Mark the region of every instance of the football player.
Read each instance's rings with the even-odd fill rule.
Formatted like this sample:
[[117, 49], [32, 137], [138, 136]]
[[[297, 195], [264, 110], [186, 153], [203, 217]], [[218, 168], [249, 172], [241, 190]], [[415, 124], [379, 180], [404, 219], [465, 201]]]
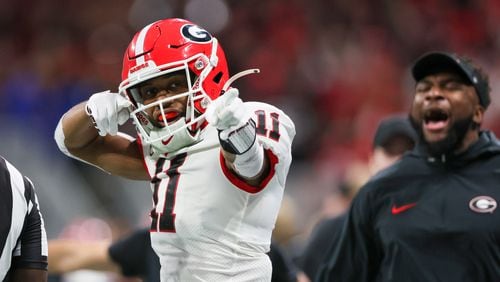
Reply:
[[[270, 281], [272, 272], [271, 263], [266, 254], [269, 250], [271, 235], [280, 206], [291, 161], [291, 144], [295, 134], [294, 124], [284, 112], [272, 105], [256, 102], [242, 102], [238, 89], [230, 87], [232, 81], [245, 74], [258, 72], [254, 69], [230, 77], [224, 52], [216, 38], [194, 23], [181, 19], [164, 19], [146, 26], [135, 35], [124, 54], [122, 79], [117, 94], [107, 91], [94, 94], [86, 101], [75, 106], [63, 115], [54, 134], [60, 150], [69, 156], [98, 167], [114, 175], [150, 181], [154, 206], [151, 212], [151, 243], [161, 262], [161, 281]], [[118, 131], [118, 126], [126, 122], [131, 117], [139, 134], [134, 138]]]

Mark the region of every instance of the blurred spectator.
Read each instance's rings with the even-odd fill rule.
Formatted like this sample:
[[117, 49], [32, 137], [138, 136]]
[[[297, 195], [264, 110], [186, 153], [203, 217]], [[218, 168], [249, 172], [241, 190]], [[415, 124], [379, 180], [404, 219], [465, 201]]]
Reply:
[[107, 248], [115, 238], [120, 238], [124, 232], [128, 232], [128, 228], [120, 222], [112, 220], [105, 220], [98, 218], [81, 218], [72, 221], [69, 225], [64, 228], [58, 238], [49, 240], [48, 246], [48, 250], [50, 254], [48, 262], [49, 266], [49, 277], [51, 282], [61, 281], [68, 282], [84, 282], [88, 281], [97, 282], [133, 282], [133, 280], [127, 280], [115, 274], [119, 270], [109, 261]]

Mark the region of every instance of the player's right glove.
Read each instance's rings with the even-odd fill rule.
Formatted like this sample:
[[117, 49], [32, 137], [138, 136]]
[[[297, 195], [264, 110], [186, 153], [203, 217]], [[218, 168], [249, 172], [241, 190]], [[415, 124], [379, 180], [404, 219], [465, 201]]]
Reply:
[[132, 104], [129, 100], [117, 93], [113, 93], [109, 91], [106, 91], [93, 94], [86, 103], [85, 110], [91, 120], [101, 136], [112, 135], [116, 135], [118, 132], [118, 126], [123, 124], [130, 118], [130, 112], [129, 108]]

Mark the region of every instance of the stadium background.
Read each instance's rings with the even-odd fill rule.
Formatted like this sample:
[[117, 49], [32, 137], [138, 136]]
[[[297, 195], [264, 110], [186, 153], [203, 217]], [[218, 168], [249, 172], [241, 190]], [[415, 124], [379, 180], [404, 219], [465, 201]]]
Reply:
[[[498, 93], [500, 66], [500, 2], [495, 0], [449, 0], [445, 1], [425, 0], [378, 1], [362, 0], [274, 0], [270, 1], [188, 0], [181, 1], [141, 0], [78, 1], [34, 0], [4, 1], [0, 1], [0, 129], [1, 135], [0, 152], [29, 176], [36, 185], [49, 238], [66, 237], [90, 238], [118, 236], [134, 227], [145, 226], [151, 201], [148, 183], [120, 179], [69, 159], [58, 151], [52, 136], [59, 117], [71, 106], [86, 99], [91, 93], [107, 89], [116, 90], [119, 83], [123, 53], [133, 34], [149, 22], [165, 17], [184, 17], [205, 27], [221, 41], [233, 74], [244, 69], [258, 67], [262, 74], [243, 78], [236, 83], [244, 100], [260, 100], [274, 104], [286, 111], [296, 123], [297, 135], [293, 149], [294, 161], [289, 175], [282, 217], [275, 235], [291, 253], [298, 253], [312, 226], [321, 216], [338, 214], [346, 207], [345, 192], [354, 190], [366, 177], [366, 162], [375, 128], [379, 120], [388, 114], [404, 112], [408, 109], [414, 84], [408, 72], [414, 59], [427, 50], [449, 50], [466, 54], [480, 63], [490, 75], [492, 90], [492, 102], [484, 125], [499, 134], [500, 97]], [[123, 130], [132, 130], [128, 123]]]

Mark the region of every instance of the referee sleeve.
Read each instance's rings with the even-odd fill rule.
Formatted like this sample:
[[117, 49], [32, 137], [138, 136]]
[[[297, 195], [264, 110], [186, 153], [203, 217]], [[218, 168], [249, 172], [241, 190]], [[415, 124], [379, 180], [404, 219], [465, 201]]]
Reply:
[[27, 212], [22, 231], [15, 249], [13, 253], [13, 259], [12, 268], [21, 268], [40, 269], [47, 270], [47, 239], [43, 219], [40, 211], [37, 197], [32, 182], [27, 177], [23, 177], [25, 190], [24, 191], [24, 196], [26, 200], [27, 208]]

